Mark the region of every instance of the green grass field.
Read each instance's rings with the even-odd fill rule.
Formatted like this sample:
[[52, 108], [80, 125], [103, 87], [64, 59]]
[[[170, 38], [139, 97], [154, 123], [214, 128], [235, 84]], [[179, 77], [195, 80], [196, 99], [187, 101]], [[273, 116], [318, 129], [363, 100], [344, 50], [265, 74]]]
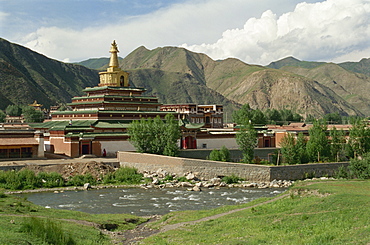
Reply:
[[[302, 181], [295, 184], [282, 199], [265, 204], [268, 198], [262, 198], [246, 204], [235, 206], [225, 206], [217, 209], [209, 210], [176, 212], [167, 214], [155, 223], [148, 224], [153, 228], [159, 229], [167, 225], [196, 220], [240, 208], [253, 207], [217, 218], [197, 223], [193, 225], [185, 225], [169, 231], [156, 234], [143, 240], [142, 244], [370, 244], [370, 181], [340, 180], [318, 182]], [[134, 228], [147, 219], [125, 214], [106, 214], [96, 215], [72, 211], [48, 209], [33, 204], [24, 199], [0, 193], [0, 244], [113, 244], [110, 237], [104, 234], [97, 228], [88, 224], [90, 222], [103, 226], [107, 224], [112, 224], [116, 225], [115, 231], [121, 231]], [[37, 221], [46, 224], [51, 221], [51, 239], [55, 233], [64, 235], [62, 243], [47, 243], [45, 237], [36, 236], [37, 232], [46, 235], [48, 227], [41, 225], [33, 232], [25, 232], [25, 225], [30, 224], [30, 217], [36, 217]], [[68, 238], [72, 238], [73, 242], [67, 243]]]
[[[290, 191], [289, 195], [281, 200], [235, 213], [216, 219], [187, 226], [155, 235], [144, 240], [145, 244], [370, 244], [370, 181], [328, 181], [319, 183], [299, 182]], [[163, 217], [162, 221], [173, 223], [199, 219], [206, 216], [210, 216], [227, 210], [210, 210], [208, 211], [178, 212]], [[265, 200], [258, 199], [243, 206], [250, 206]]]
[[[115, 231], [122, 231], [133, 228], [137, 225], [147, 220], [147, 219], [127, 214], [91, 214], [73, 211], [50, 209], [35, 205], [22, 198], [10, 195], [0, 194], [0, 244], [48, 244], [41, 238], [32, 233], [21, 231], [25, 224], [29, 223], [30, 217], [35, 217], [43, 222], [51, 221], [55, 226], [61, 230], [57, 232], [70, 236], [75, 241], [71, 244], [112, 244], [110, 237], [101, 233], [101, 231], [88, 223], [92, 222], [99, 226], [105, 226], [113, 224], [116, 228]], [[51, 244], [66, 244], [65, 243], [52, 243]]]

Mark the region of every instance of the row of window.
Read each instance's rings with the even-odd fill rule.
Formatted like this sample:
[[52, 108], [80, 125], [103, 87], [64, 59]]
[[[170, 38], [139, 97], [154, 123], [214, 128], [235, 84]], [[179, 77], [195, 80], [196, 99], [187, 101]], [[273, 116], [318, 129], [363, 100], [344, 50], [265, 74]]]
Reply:
[[4, 149], [0, 149], [0, 158], [32, 158], [32, 147], [22, 147], [22, 148]]

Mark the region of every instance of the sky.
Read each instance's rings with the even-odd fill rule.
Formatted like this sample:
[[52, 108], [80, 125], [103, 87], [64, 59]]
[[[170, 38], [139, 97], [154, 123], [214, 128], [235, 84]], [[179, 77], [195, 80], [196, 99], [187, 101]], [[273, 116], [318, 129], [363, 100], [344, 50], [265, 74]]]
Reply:
[[208, 0], [0, 0], [0, 37], [12, 42], [25, 46], [50, 58], [66, 62], [76, 62], [92, 58], [109, 57], [110, 44], [115, 39], [120, 51], [119, 56], [124, 57], [141, 45], [149, 49], [166, 46], [183, 47], [192, 51], [206, 54], [215, 60], [230, 58], [237, 58], [249, 64], [267, 65], [271, 62], [290, 56], [303, 60], [333, 62], [357, 61], [370, 57], [370, 0]]

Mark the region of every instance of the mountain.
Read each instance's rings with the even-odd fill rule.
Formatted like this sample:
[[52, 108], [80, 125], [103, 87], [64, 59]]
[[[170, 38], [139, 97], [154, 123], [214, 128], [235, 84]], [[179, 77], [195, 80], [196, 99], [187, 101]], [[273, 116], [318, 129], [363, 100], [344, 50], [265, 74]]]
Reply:
[[[76, 64], [84, 66], [90, 69], [93, 69], [101, 71], [106, 70], [106, 69], [108, 66], [110, 58], [103, 57], [101, 58], [93, 58], [83, 61], [75, 63], [73, 64]], [[119, 57], [118, 58], [119, 62], [121, 62], [123, 58]]]
[[[239, 108], [242, 104], [249, 103], [253, 109], [290, 109], [307, 116], [311, 114], [317, 116], [321, 116], [327, 113], [337, 112], [343, 115], [370, 115], [370, 103], [367, 95], [369, 78], [366, 74], [369, 60], [365, 59], [358, 63], [329, 64], [322, 62], [310, 62], [300, 61], [292, 57], [271, 63], [268, 67], [247, 64], [237, 59], [230, 58], [216, 61], [204, 54], [192, 52], [183, 48], [173, 47], [166, 47], [150, 50], [142, 46], [133, 51], [120, 62], [122, 69], [130, 73], [130, 85], [147, 88], [146, 93], [157, 96], [160, 102], [166, 104], [178, 103], [223, 104], [227, 119], [231, 118], [232, 111]], [[21, 46], [0, 39], [0, 108], [4, 109], [10, 103], [28, 104], [36, 100], [46, 107], [61, 102], [70, 102], [71, 98], [82, 94], [82, 90], [86, 87], [96, 86], [99, 81], [98, 72], [77, 64], [66, 64], [46, 57]], [[99, 70], [107, 66], [109, 58], [98, 58], [79, 63]], [[364, 74], [354, 72], [353, 70], [363, 71]]]
[[81, 95], [84, 88], [90, 86], [94, 86], [98, 84], [99, 80], [97, 71], [92, 70], [80, 65], [68, 64], [51, 59], [19, 45], [11, 43], [6, 40], [0, 38], [0, 109], [4, 109], [10, 104], [30, 104], [35, 100], [47, 107], [58, 103], [69, 102], [73, 96]]
[[[340, 97], [334, 91], [312, 79], [300, 76], [290, 72], [256, 65], [249, 65], [237, 59], [228, 59], [220, 61], [214, 61], [205, 54], [195, 53], [182, 48], [171, 47], [157, 48], [153, 50], [149, 50], [144, 47], [139, 47], [122, 60], [121, 68], [130, 73], [133, 84], [145, 87], [168, 103], [176, 98], [181, 98], [186, 101], [191, 100], [195, 101], [198, 97], [190, 96], [194, 93], [188, 93], [185, 89], [190, 86], [196, 86], [200, 90], [208, 88], [215, 92], [236, 103], [241, 104], [249, 103], [252, 108], [265, 109], [269, 108], [282, 109], [291, 109], [303, 115], [311, 114], [316, 116], [333, 112], [337, 112], [343, 115], [363, 115], [360, 111]], [[316, 65], [308, 64], [314, 67]]]
[[365, 58], [357, 62], [346, 62], [338, 64], [338, 65], [347, 70], [352, 71], [358, 73], [362, 73], [368, 76], [370, 76], [370, 58]]
[[307, 62], [303, 62], [295, 59], [295, 62], [285, 62], [293, 58], [290, 57], [270, 64], [269, 66], [279, 67], [280, 70], [287, 71], [313, 80], [329, 88], [350, 104], [366, 115], [370, 115], [370, 97], [368, 93], [370, 90], [370, 76], [366, 75], [370, 69], [370, 59], [363, 59], [359, 62], [348, 62], [339, 64], [320, 62], [308, 62], [316, 65], [306, 66]]

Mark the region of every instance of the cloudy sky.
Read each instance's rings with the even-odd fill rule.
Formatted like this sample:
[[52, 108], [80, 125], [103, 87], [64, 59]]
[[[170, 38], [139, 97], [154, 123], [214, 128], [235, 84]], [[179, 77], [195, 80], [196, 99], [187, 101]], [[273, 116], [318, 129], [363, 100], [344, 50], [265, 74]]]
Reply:
[[260, 64], [264, 65], [288, 56], [293, 56], [301, 60], [341, 62], [346, 61], [358, 61], [362, 58], [370, 58], [370, 0], [214, 0], [0, 0], [0, 37], [12, 42], [20, 44], [54, 59], [70, 62], [79, 61], [95, 57], [109, 57], [110, 42], [115, 39], [120, 49], [120, 56], [124, 57], [139, 46], [144, 46], [150, 49], [166, 46], [184, 47], [193, 51], [205, 53], [214, 59], [224, 59], [230, 57], [238, 58], [250, 64]]

